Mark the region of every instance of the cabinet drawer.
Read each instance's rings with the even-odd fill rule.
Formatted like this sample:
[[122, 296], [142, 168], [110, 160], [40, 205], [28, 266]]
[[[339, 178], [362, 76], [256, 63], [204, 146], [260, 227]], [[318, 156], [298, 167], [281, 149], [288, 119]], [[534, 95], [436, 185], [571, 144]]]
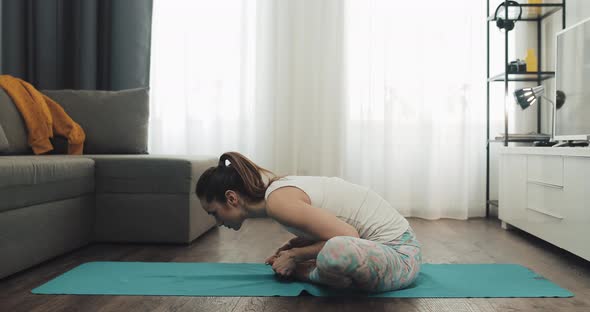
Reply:
[[543, 184], [536, 182], [527, 182], [527, 219], [530, 221], [544, 222], [545, 221], [561, 221], [563, 217], [564, 206], [566, 205], [563, 187], [553, 185]]
[[527, 181], [558, 186], [563, 186], [563, 156], [551, 156], [529, 155], [527, 157]]

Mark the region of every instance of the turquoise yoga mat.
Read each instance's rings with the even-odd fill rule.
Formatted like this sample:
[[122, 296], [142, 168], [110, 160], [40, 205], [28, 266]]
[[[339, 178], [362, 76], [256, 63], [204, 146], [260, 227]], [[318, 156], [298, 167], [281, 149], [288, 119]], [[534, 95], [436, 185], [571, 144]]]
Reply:
[[413, 298], [431, 297], [444, 298], [491, 297], [572, 297], [573, 294], [522, 266], [511, 264], [423, 264], [421, 273], [412, 287], [401, 290], [371, 294], [349, 291], [337, 290], [301, 282], [286, 281], [276, 278], [270, 266], [258, 263], [205, 263], [111, 262], [90, 262], [81, 265], [32, 290], [33, 294], [124, 295], [199, 296], [297, 296], [305, 292], [315, 296], [344, 296], [356, 295], [370, 297]]

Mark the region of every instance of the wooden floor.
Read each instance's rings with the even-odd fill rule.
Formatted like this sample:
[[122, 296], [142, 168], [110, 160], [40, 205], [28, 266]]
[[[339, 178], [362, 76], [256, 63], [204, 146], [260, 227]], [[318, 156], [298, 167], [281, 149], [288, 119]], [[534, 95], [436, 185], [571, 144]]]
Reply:
[[446, 220], [429, 221], [420, 219], [410, 219], [411, 224], [423, 244], [424, 261], [431, 263], [515, 263], [524, 265], [574, 293], [575, 298], [531, 298], [457, 299], [369, 299], [298, 297], [176, 297], [154, 296], [100, 296], [30, 295], [31, 289], [82, 263], [90, 261], [166, 261], [189, 262], [261, 262], [291, 235], [269, 220], [248, 220], [240, 232], [216, 228], [210, 231], [190, 245], [104, 244], [94, 244], [49, 261], [0, 281], [0, 311], [231, 311], [462, 311], [590, 311], [590, 263], [523, 232], [516, 230], [506, 231], [501, 229], [499, 220], [473, 219], [468, 221]]

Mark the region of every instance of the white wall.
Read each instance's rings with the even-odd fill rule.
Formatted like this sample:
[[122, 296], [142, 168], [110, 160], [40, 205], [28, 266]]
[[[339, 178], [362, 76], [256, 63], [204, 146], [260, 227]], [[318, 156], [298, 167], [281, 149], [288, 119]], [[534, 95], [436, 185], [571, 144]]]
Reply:
[[566, 27], [577, 23], [589, 17], [590, 17], [590, 1], [586, 0], [566, 0]]

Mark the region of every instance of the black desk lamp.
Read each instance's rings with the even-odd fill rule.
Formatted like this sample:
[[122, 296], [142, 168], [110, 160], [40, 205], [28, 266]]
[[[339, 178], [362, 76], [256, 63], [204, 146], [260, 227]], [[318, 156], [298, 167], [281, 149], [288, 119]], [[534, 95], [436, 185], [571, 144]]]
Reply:
[[534, 142], [534, 146], [553, 146], [558, 142], [553, 142], [554, 134], [554, 121], [555, 123], [554, 108], [555, 104], [548, 98], [544, 94], [544, 86], [540, 84], [540, 86], [524, 88], [516, 90], [514, 94], [516, 100], [523, 110], [536, 103], [538, 98], [541, 97], [547, 100], [552, 106], [552, 115], [551, 122], [552, 120], [551, 129], [551, 134], [550, 138], [548, 142]]

